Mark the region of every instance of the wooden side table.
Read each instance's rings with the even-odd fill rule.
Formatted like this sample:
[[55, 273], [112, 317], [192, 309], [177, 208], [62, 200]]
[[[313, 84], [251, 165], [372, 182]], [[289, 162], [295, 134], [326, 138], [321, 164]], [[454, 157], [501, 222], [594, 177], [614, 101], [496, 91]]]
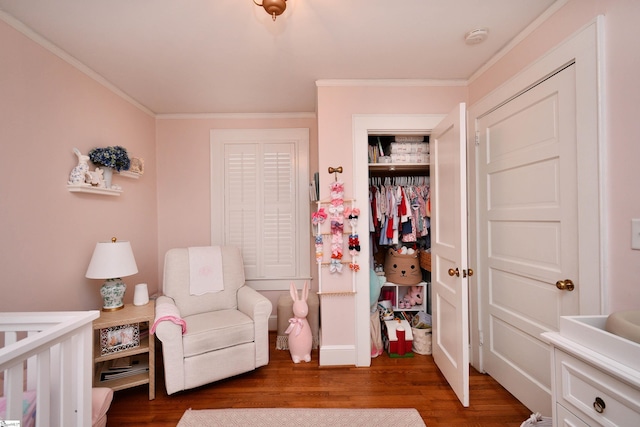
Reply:
[[[145, 384], [149, 384], [149, 400], [153, 400], [155, 396], [155, 341], [153, 336], [147, 333], [139, 339], [139, 346], [105, 354], [101, 353], [101, 329], [111, 328], [121, 326], [138, 324], [141, 331], [145, 330], [148, 332], [153, 323], [155, 316], [155, 302], [152, 300], [144, 306], [136, 306], [128, 303], [123, 309], [115, 311], [101, 312], [100, 317], [93, 322], [94, 336], [94, 378], [93, 383], [94, 387], [109, 387], [115, 391]], [[131, 356], [140, 356], [149, 366], [149, 371], [119, 378], [101, 381], [101, 372], [107, 362]]]

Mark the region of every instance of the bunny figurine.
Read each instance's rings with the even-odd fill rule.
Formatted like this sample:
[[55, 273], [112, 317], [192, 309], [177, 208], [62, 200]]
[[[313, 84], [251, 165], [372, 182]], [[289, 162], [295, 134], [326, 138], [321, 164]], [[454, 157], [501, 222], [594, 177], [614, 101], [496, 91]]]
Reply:
[[288, 336], [288, 344], [291, 356], [294, 363], [298, 363], [303, 360], [306, 362], [311, 362], [312, 336], [310, 326], [307, 320], [308, 310], [307, 298], [309, 292], [308, 283], [305, 282], [302, 292], [302, 298], [298, 300], [298, 293], [294, 283], [290, 283], [290, 293], [293, 300], [293, 311], [294, 317], [288, 320], [290, 324], [285, 332]]
[[76, 185], [80, 184], [84, 184], [88, 181], [90, 183], [92, 178], [89, 172], [89, 165], [88, 167], [89, 156], [82, 154], [78, 148], [73, 148], [73, 151], [76, 155], [78, 159], [78, 163], [73, 169], [70, 175], [69, 179], [68, 184], [72, 184]]

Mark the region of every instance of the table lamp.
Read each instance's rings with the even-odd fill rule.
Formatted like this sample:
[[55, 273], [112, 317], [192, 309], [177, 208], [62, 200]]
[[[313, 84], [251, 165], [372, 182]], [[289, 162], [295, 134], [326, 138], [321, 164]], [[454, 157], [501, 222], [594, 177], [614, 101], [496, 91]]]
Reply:
[[101, 288], [100, 292], [103, 298], [103, 311], [114, 311], [124, 308], [123, 299], [126, 287], [121, 278], [138, 273], [138, 269], [136, 264], [130, 242], [126, 241], [118, 241], [114, 236], [110, 242], [98, 242], [94, 250], [93, 255], [86, 273], [86, 277], [92, 279], [106, 279]]

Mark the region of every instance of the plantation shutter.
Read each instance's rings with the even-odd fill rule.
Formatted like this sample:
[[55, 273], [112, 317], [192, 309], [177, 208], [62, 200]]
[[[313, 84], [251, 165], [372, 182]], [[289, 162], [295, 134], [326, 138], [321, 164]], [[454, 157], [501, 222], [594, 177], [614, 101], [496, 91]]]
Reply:
[[264, 219], [262, 225], [264, 231], [262, 235], [265, 249], [263, 263], [264, 275], [268, 277], [292, 277], [296, 275], [294, 250], [296, 246], [293, 233], [296, 229], [295, 207], [295, 191], [296, 187], [293, 158], [294, 150], [292, 144], [265, 144], [263, 154], [263, 193]]
[[256, 138], [244, 131], [243, 137], [229, 138], [229, 130], [212, 131], [212, 244], [238, 245], [242, 250], [246, 280], [257, 289], [288, 289], [289, 281], [307, 280], [310, 274], [309, 267], [310, 246], [308, 222], [304, 222], [308, 215], [307, 187], [308, 173], [307, 156], [309, 139], [301, 141], [295, 137], [273, 137], [267, 132]]
[[245, 275], [257, 278], [258, 272], [258, 232], [261, 228], [259, 222], [259, 206], [257, 202], [260, 192], [257, 185], [259, 181], [258, 144], [239, 144], [235, 145], [225, 144], [225, 197], [224, 204], [225, 208], [224, 215], [225, 244], [241, 247], [245, 269]]

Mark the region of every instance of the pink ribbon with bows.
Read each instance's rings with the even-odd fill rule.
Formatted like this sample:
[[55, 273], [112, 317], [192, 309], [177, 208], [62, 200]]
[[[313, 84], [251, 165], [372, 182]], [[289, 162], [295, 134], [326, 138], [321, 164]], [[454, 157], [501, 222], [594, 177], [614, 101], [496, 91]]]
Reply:
[[318, 211], [313, 213], [312, 216], [312, 223], [315, 225], [324, 223], [328, 216], [324, 209], [325, 208], [320, 208]]
[[360, 210], [359, 208], [355, 208], [347, 207], [344, 211], [344, 217], [348, 219], [353, 218], [357, 218], [360, 214]]
[[286, 334], [290, 334], [295, 328], [295, 336], [298, 336], [301, 332], [304, 326], [304, 323], [302, 318], [298, 318], [294, 317], [289, 319], [289, 323], [290, 323], [288, 327], [285, 331]]

